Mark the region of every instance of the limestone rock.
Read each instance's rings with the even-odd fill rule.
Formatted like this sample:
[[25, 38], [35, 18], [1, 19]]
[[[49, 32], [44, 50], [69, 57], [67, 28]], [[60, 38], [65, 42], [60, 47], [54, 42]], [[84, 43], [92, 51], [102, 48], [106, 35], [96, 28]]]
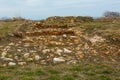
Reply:
[[31, 38], [27, 37], [25, 38], [27, 39], [23, 39], [22, 42], [25, 43], [33, 43], [34, 42]]
[[39, 60], [40, 58], [40, 56], [39, 55], [35, 55], [35, 60]]
[[67, 36], [68, 35], [64, 34], [63, 37], [66, 38]]
[[36, 53], [38, 51], [32, 50], [28, 51], [31, 53]]
[[51, 51], [49, 50], [51, 49], [45, 49], [41, 51], [45, 54]]
[[41, 60], [40, 63], [44, 65], [46, 64], [46, 61], [45, 60]]
[[57, 57], [53, 58], [53, 62], [55, 63], [60, 62], [64, 62], [66, 61], [62, 58], [55, 58]]
[[76, 60], [72, 60], [68, 62], [66, 63], [68, 64], [72, 64], [70, 63], [75, 64], [78, 62]]
[[53, 35], [50, 37], [55, 38], [58, 36]]
[[31, 53], [25, 53], [24, 56], [24, 58], [28, 58], [30, 54]]
[[33, 61], [33, 58], [27, 58], [27, 61]]
[[14, 46], [16, 44], [12, 43], [7, 44], [10, 46]]
[[70, 36], [70, 38], [74, 39], [78, 37], [76, 36]]
[[17, 64], [13, 62], [9, 62], [8, 65], [11, 66], [15, 66]]
[[19, 52], [23, 51], [21, 49], [17, 49], [18, 53]]
[[66, 53], [72, 53], [72, 51], [65, 48], [63, 48], [65, 54]]
[[18, 60], [19, 59], [18, 56], [15, 56], [14, 59]]
[[13, 59], [11, 58], [6, 58], [2, 57], [1, 59], [5, 61], [13, 61]]
[[105, 39], [97, 35], [95, 35], [95, 36], [89, 39], [92, 43], [98, 42], [102, 42], [106, 40]]
[[29, 43], [25, 43], [24, 46], [25, 47], [29, 47], [31, 45]]
[[64, 50], [58, 49], [56, 52], [56, 54], [61, 55], [61, 54], [63, 51]]
[[4, 57], [7, 55], [7, 52], [2, 52], [1, 56]]

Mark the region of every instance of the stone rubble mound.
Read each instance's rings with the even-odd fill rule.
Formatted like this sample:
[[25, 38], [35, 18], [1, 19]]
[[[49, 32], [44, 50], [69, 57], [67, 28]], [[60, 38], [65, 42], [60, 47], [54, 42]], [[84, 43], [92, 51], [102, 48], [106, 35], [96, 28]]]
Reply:
[[119, 46], [114, 45], [110, 45], [108, 41], [100, 36], [96, 35], [92, 37], [89, 37], [80, 31], [74, 29], [72, 28], [76, 26], [60, 25], [54, 24], [52, 25], [48, 24], [48, 25], [41, 22], [33, 22], [34, 24], [34, 26], [30, 26], [25, 32], [21, 33], [23, 36], [23, 37], [14, 41], [14, 40], [9, 43], [9, 44], [4, 46], [0, 46], [0, 65], [3, 66], [9, 66], [7, 65], [13, 66], [17, 65], [21, 66], [33, 63], [37, 65], [51, 65], [62, 63], [71, 64], [75, 64], [86, 61], [89, 62], [104, 62], [108, 61], [111, 62], [120, 61], [120, 51]]

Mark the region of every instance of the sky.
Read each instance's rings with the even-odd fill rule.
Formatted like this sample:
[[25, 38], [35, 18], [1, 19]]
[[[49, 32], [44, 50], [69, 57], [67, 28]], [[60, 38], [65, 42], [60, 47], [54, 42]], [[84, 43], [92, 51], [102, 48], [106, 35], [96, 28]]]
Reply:
[[39, 20], [40, 19], [44, 19], [51, 16], [85, 16], [100, 17], [102, 16], [104, 12], [109, 11], [111, 11], [120, 12], [120, 0], [0, 0], [0, 18], [5, 17], [21, 17], [29, 19]]

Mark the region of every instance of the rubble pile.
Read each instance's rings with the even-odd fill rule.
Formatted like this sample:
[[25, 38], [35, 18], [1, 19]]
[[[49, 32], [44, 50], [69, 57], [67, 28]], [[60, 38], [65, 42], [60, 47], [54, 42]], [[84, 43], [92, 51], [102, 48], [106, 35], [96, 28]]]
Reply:
[[104, 38], [100, 36], [96, 35], [92, 37], [89, 37], [80, 31], [72, 28], [76, 26], [61, 25], [53, 24], [54, 25], [49, 24], [45, 24], [41, 22], [33, 22], [34, 24], [34, 26], [30, 26], [29, 29], [22, 33], [22, 35], [25, 35], [20, 39], [19, 39], [16, 41], [11, 41], [8, 45], [4, 46], [0, 46], [0, 65], [3, 66], [8, 66], [8, 65], [12, 66], [19, 65], [21, 66], [33, 63], [37, 65], [44, 65], [64, 63], [69, 64], [75, 64], [86, 61], [89, 62], [102, 62], [109, 61], [111, 62], [120, 61], [120, 50], [119, 46], [109, 44], [109, 42]]

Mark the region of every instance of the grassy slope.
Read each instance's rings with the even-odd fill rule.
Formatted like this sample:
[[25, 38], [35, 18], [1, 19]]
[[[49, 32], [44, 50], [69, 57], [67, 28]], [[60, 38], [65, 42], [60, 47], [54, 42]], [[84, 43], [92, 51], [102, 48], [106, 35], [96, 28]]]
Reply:
[[113, 44], [116, 45], [120, 47], [120, 21], [117, 21], [113, 23], [111, 22], [94, 22], [86, 23], [82, 24], [75, 29], [79, 30], [83, 29], [81, 30], [89, 36], [91, 36], [98, 35], [103, 37], [111, 43], [109, 44]]
[[7, 21], [9, 22], [4, 21], [0, 21], [0, 45], [4, 45], [8, 43], [10, 41], [6, 39], [9, 37], [6, 37], [7, 35], [12, 33], [25, 21]]
[[36, 66], [33, 64], [32, 66], [32, 64], [27, 66], [21, 67], [17, 67], [11, 66], [2, 68], [4, 67], [1, 67], [0, 70], [1, 68], [0, 75], [1, 73], [0, 77], [0, 80], [120, 80], [120, 75], [119, 77], [120, 71], [120, 64], [118, 63], [80, 63], [82, 64], [72, 65], [65, 65], [61, 64], [54, 66], [44, 66], [38, 65], [40, 66]]
[[0, 37], [3, 37], [8, 34], [13, 32], [17, 27], [20, 23], [21, 22], [0, 22]]
[[[30, 65], [22, 67], [16, 67], [12, 66], [6, 67], [0, 67], [0, 80], [120, 80], [120, 63], [80, 63], [82, 64], [70, 65], [64, 65], [48, 66], [44, 66], [38, 65], [40, 66]], [[81, 29], [82, 28], [84, 32], [85, 32], [91, 35], [97, 34], [107, 38], [112, 39], [114, 36], [118, 38], [119, 41], [120, 39], [119, 35], [120, 31], [120, 22], [110, 23], [102, 23], [99, 22], [95, 23], [86, 23], [81, 25], [81, 26], [75, 28]], [[0, 37], [3, 37], [12, 32], [23, 22], [0, 22]]]

